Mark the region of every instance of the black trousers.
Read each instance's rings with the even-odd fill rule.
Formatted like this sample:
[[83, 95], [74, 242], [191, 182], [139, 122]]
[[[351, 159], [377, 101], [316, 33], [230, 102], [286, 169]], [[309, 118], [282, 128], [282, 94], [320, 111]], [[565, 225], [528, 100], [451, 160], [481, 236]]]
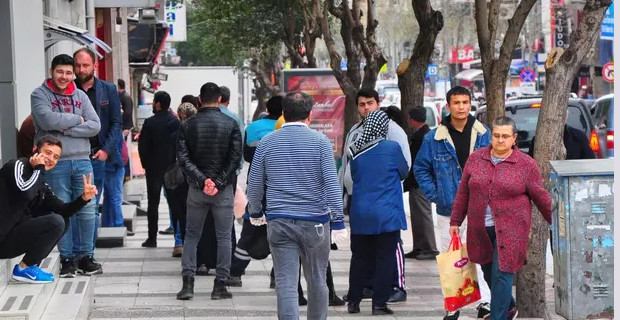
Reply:
[[[148, 199], [147, 217], [148, 223], [148, 238], [154, 240], [157, 238], [158, 226], [158, 221], [160, 198], [162, 186], [165, 188], [164, 183], [164, 171], [160, 172], [154, 170], [146, 172], [147, 193]], [[170, 190], [166, 189], [166, 194], [170, 194]]]
[[173, 222], [175, 230], [179, 225], [181, 236], [181, 238], [184, 242], [185, 236], [186, 227], [187, 205], [187, 201], [189, 186], [186, 182], [173, 189], [167, 189], [167, 199], [171, 209], [171, 215]]
[[348, 299], [354, 303], [358, 303], [362, 300], [363, 288], [368, 279], [373, 279], [373, 306], [380, 307], [385, 306], [392, 291], [392, 285], [394, 280], [396, 268], [396, 261], [394, 257], [394, 251], [400, 238], [400, 231], [388, 232], [375, 235], [367, 235], [351, 234], [351, 246], [352, 256], [350, 264], [349, 286]]
[[0, 259], [10, 259], [25, 254], [22, 260], [27, 266], [38, 265], [50, 253], [66, 229], [63, 217], [53, 213], [45, 215], [31, 218], [15, 226], [5, 237], [0, 243]]

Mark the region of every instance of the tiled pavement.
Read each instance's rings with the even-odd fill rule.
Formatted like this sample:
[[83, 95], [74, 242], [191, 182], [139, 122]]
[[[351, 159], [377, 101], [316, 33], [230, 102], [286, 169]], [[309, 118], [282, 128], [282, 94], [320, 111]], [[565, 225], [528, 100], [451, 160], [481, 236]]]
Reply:
[[[172, 236], [158, 235], [158, 248], [147, 249], [140, 246], [147, 236], [147, 224], [146, 217], [138, 217], [134, 221], [136, 235], [128, 238], [124, 248], [97, 249], [96, 258], [103, 263], [104, 274], [96, 277], [94, 292], [94, 301], [90, 319], [247, 319], [276, 319], [276, 302], [275, 291], [269, 288], [269, 273], [272, 263], [270, 258], [260, 261], [251, 262], [244, 277], [242, 288], [230, 288], [234, 299], [215, 301], [209, 300], [214, 276], [197, 276], [194, 299], [189, 301], [180, 301], [175, 299], [176, 292], [181, 288], [180, 258], [171, 258], [173, 243]], [[370, 302], [362, 302], [362, 315], [349, 315], [344, 307], [329, 307], [329, 319], [353, 318], [358, 319], [440, 319], [444, 316], [442, 297], [436, 265], [435, 261], [421, 261], [406, 259], [406, 283], [408, 294], [407, 302], [392, 307], [395, 312], [394, 316], [382, 317], [372, 317]], [[346, 293], [348, 285], [348, 272], [350, 257], [349, 244], [340, 246], [339, 250], [330, 253], [336, 289], [341, 296]], [[160, 208], [159, 230], [165, 229], [169, 223], [167, 204], [161, 203]], [[555, 319], [564, 319], [554, 314], [553, 305], [552, 277], [547, 277], [547, 298], [549, 302], [549, 309]], [[411, 249], [412, 239], [410, 231], [403, 231], [402, 235], [406, 252]], [[475, 319], [476, 311], [471, 307], [461, 312], [461, 319]], [[144, 183], [144, 179], [135, 179], [129, 183]], [[301, 314], [304, 319], [306, 307], [301, 307]], [[241, 231], [240, 225], [236, 224], [237, 234]]]

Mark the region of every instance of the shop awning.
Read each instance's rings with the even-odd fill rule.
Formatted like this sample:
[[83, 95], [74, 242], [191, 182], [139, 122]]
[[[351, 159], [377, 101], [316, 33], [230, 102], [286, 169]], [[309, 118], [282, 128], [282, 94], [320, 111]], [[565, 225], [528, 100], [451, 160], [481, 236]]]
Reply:
[[455, 76], [456, 79], [464, 80], [472, 82], [475, 78], [482, 77], [483, 73], [483, 71], [479, 69], [468, 69], [462, 71]]
[[87, 46], [93, 50], [100, 59], [104, 57], [96, 50], [97, 47], [108, 53], [112, 51], [112, 48], [104, 42], [89, 34], [87, 30], [76, 27], [48, 17], [44, 15], [43, 19], [44, 31], [44, 44], [46, 50], [55, 44], [61, 41], [68, 40]]

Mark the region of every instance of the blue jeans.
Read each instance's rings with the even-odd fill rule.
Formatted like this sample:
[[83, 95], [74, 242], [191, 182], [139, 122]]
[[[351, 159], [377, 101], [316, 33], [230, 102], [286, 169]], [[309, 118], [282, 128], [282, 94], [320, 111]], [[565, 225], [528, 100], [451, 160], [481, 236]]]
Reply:
[[497, 243], [495, 229], [495, 227], [486, 227], [487, 234], [488, 234], [493, 246], [493, 258], [492, 262], [481, 266], [485, 280], [490, 285], [491, 295], [491, 312], [490, 314], [491, 320], [506, 320], [508, 311], [515, 306], [515, 301], [512, 295], [512, 286], [514, 277], [514, 273], [509, 273], [499, 270]]
[[287, 320], [292, 319], [299, 320], [298, 290], [300, 257], [308, 288], [307, 320], [327, 319], [328, 309], [328, 288], [326, 282], [326, 273], [329, 260], [330, 244], [330, 228], [329, 223], [323, 223], [285, 218], [277, 218], [267, 222], [267, 236], [272, 255], [275, 274], [277, 301], [278, 318]]
[[105, 196], [103, 202], [103, 208], [101, 222], [102, 227], [120, 227], [124, 226], [124, 222], [122, 212], [122, 201], [123, 197], [122, 190], [124, 175], [124, 167], [106, 164], [105, 169], [105, 175], [104, 188]]
[[[58, 247], [61, 258], [80, 258], [86, 256], [92, 256], [94, 251], [93, 242], [93, 238], [95, 231], [95, 222], [96, 218], [95, 209], [95, 203], [91, 201], [68, 220], [71, 226], [58, 242]], [[83, 184], [82, 175], [87, 176], [93, 172], [92, 166], [90, 160], [60, 160], [54, 169], [47, 171], [44, 177], [46, 182], [58, 198], [65, 202], [70, 202], [83, 194]]]

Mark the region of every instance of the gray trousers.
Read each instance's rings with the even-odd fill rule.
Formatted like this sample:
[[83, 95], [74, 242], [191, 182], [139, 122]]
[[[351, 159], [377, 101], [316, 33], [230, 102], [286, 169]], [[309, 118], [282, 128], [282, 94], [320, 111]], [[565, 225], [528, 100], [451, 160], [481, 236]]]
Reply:
[[416, 188], [410, 188], [409, 193], [410, 214], [412, 227], [413, 239], [413, 251], [422, 252], [424, 253], [437, 252], [436, 241], [434, 231], [434, 226], [432, 218], [432, 213], [431, 204], [420, 190]]
[[324, 223], [284, 218], [276, 218], [267, 223], [267, 236], [271, 251], [275, 275], [277, 300], [278, 320], [299, 320], [298, 290], [299, 268], [300, 257], [307, 285], [308, 299], [307, 320], [322, 320], [327, 319], [328, 309], [328, 288], [326, 282], [326, 273], [329, 260], [330, 244], [330, 228], [329, 223]]
[[227, 280], [230, 270], [232, 250], [231, 233], [233, 221], [233, 190], [230, 184], [213, 196], [208, 196], [196, 188], [190, 187], [188, 192], [187, 203], [186, 234], [184, 244], [182, 260], [182, 276], [195, 276], [197, 262], [196, 257], [197, 246], [201, 236], [206, 217], [210, 211], [214, 218], [215, 231], [217, 242], [217, 253], [216, 278], [220, 280]]

